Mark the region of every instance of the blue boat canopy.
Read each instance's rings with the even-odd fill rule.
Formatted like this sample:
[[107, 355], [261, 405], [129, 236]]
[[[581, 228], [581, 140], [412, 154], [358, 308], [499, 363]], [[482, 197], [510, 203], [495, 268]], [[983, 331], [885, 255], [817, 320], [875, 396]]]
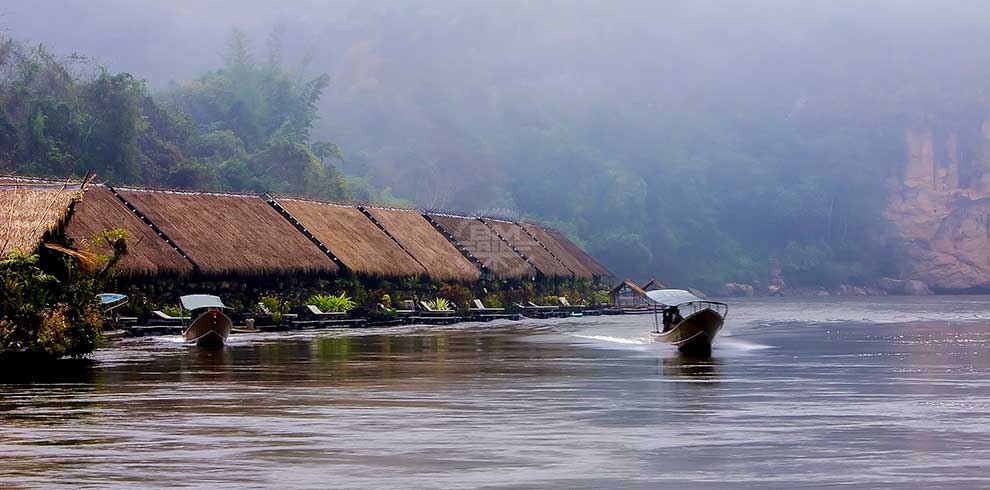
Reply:
[[685, 303], [706, 301], [685, 290], [677, 289], [661, 289], [646, 292], [646, 296], [650, 301], [663, 306], [677, 306]]
[[99, 299], [100, 303], [105, 305], [114, 303], [128, 299], [126, 295], [114, 293], [102, 293], [97, 295]]
[[180, 297], [180, 301], [183, 309], [190, 311], [206, 308], [211, 308], [228, 309], [222, 302], [219, 297], [211, 295], [195, 294], [197, 295], [188, 295]]

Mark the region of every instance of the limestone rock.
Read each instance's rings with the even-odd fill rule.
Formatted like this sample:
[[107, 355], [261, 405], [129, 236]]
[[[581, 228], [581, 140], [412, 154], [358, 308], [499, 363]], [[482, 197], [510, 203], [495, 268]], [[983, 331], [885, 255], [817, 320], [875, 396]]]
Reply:
[[909, 280], [905, 281], [904, 288], [904, 294], [909, 295], [916, 296], [931, 295], [932, 292], [927, 285], [923, 282], [919, 280]]
[[728, 297], [753, 297], [755, 294], [755, 290], [753, 286], [748, 284], [734, 283], [727, 283], [720, 289], [721, 295]]
[[915, 279], [911, 280], [901, 280], [889, 278], [882, 278], [877, 282], [877, 286], [886, 293], [892, 295], [910, 295], [914, 296], [931, 295], [932, 292], [926, 283], [920, 280]]
[[951, 133], [937, 141], [931, 130], [910, 130], [906, 132], [907, 161], [902, 179], [892, 181], [884, 216], [891, 220], [902, 240], [910, 276], [921, 279], [922, 284], [911, 284], [894, 293], [887, 287], [879, 287], [892, 294], [930, 294], [929, 285], [937, 290], [959, 290], [990, 287], [990, 119], [986, 119], [977, 133], [976, 150], [968, 159], [964, 159], [956, 134]]
[[863, 287], [845, 284], [841, 284], [836, 290], [836, 294], [842, 296], [868, 296], [869, 294], [867, 290]]
[[891, 278], [885, 278], [878, 279], [877, 284], [878, 288], [888, 294], [897, 295], [903, 294], [905, 289], [905, 281]]

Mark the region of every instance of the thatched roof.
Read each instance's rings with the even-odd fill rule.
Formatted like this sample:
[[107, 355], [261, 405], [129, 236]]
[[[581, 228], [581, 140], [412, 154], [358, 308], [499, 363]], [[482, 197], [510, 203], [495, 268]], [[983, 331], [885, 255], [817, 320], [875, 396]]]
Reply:
[[14, 250], [29, 254], [36, 250], [46, 232], [56, 229], [63, 223], [72, 204], [78, 199], [80, 192], [78, 184], [55, 184], [38, 181], [25, 181], [7, 178], [0, 181], [0, 256]]
[[125, 229], [128, 234], [128, 251], [116, 265], [115, 269], [125, 276], [170, 274], [185, 275], [193, 271], [192, 264], [182, 256], [130, 210], [103, 185], [89, 187], [75, 208], [66, 228], [66, 235], [72, 239], [76, 248], [92, 250], [100, 254], [109, 254], [111, 250], [103, 243], [93, 243], [93, 238], [104, 231], [116, 228]]
[[648, 292], [653, 290], [666, 289], [666, 286], [660, 282], [656, 278], [652, 278], [640, 288], [644, 289], [643, 290]]
[[489, 270], [498, 277], [509, 278], [529, 278], [534, 277], [537, 271], [517, 253], [513, 251], [509, 244], [497, 236], [484, 222], [477, 218], [429, 213], [428, 217], [443, 228], [454, 240], [482, 263]]
[[283, 198], [274, 201], [300, 223], [322, 243], [349, 269], [357, 273], [372, 276], [389, 276], [400, 277], [426, 274], [426, 270], [411, 256], [359, 209], [355, 207], [315, 201]]
[[572, 272], [566, 267], [545, 248], [517, 224], [513, 222], [495, 219], [486, 218], [482, 220], [527, 259], [546, 277], [572, 277]]
[[578, 278], [585, 279], [590, 279], [595, 275], [582, 261], [577, 258], [552, 235], [541, 227], [535, 224], [527, 222], [519, 222], [518, 224], [530, 235], [534, 237], [538, 242], [546, 248]]
[[575, 244], [562, 233], [554, 229], [542, 228], [551, 236], [566, 250], [576, 259], [580, 261], [595, 277], [613, 277], [612, 272]]
[[624, 287], [628, 287], [636, 294], [644, 297], [646, 296], [646, 292], [630, 279], [626, 279], [618, 284], [610, 290], [608, 294], [611, 296], [617, 293]]
[[177, 245], [203, 273], [222, 275], [253, 275], [337, 272], [338, 268], [327, 254], [300, 232], [273, 208], [258, 196], [211, 193], [157, 191], [117, 188], [118, 193]]
[[420, 214], [416, 210], [377, 208], [368, 207], [364, 209], [373, 217], [421, 264], [425, 267], [429, 276], [439, 280], [469, 282], [478, 280], [481, 273], [477, 266], [470, 261]]

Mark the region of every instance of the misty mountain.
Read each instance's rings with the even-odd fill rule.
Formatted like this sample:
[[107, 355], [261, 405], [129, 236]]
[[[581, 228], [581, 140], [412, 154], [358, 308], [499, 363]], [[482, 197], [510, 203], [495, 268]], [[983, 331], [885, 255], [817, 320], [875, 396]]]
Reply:
[[799, 284], [838, 284], [898, 273], [902, 260], [883, 210], [889, 181], [904, 172], [906, 130], [960, 131], [961, 151], [977, 154], [979, 123], [987, 114], [985, 47], [990, 10], [975, 2], [752, 2], [437, 1], [139, 2], [116, 0], [46, 2], [13, 1], [0, 8], [9, 36], [48, 46], [57, 53], [79, 52], [114, 70], [145, 79], [157, 99], [168, 106], [171, 95], [223, 64], [232, 30], [241, 29], [259, 63], [275, 62], [302, 81], [329, 74], [308, 139], [335, 142], [344, 154], [339, 165], [358, 199], [411, 201], [422, 207], [523, 215], [546, 221], [578, 239], [620, 275], [711, 287], [728, 281], [765, 282], [770, 269], [779, 265], [788, 281]]

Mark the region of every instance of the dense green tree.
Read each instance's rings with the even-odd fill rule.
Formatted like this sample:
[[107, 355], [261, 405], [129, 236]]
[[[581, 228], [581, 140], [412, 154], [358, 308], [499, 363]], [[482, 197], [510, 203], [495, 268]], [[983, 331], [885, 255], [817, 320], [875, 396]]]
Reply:
[[[7, 39], [0, 40], [0, 169], [47, 176], [82, 176], [88, 169], [115, 183], [258, 192], [270, 191], [327, 198], [348, 198], [351, 192], [333, 164], [342, 155], [338, 146], [322, 140], [311, 145], [309, 132], [317, 116], [316, 105], [329, 80], [325, 74], [299, 83], [278, 65], [255, 66], [242, 34], [234, 33], [224, 67], [174, 89], [160, 101], [151, 95], [143, 82], [126, 73], [111, 73], [76, 55], [60, 60], [43, 46], [28, 48]], [[95, 75], [84, 74], [95, 69]]]

